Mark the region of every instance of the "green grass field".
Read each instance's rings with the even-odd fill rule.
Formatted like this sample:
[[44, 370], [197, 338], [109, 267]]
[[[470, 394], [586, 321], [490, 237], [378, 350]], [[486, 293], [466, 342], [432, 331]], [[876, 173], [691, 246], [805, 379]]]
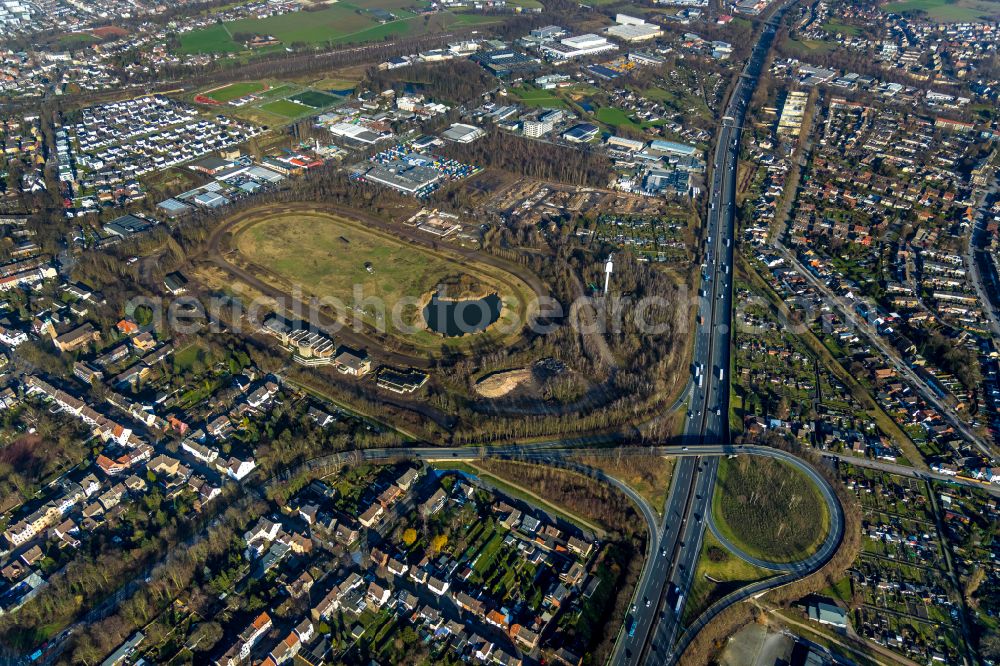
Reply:
[[298, 90], [296, 86], [288, 84], [281, 84], [262, 92], [260, 96], [269, 99], [276, 99], [285, 97], [296, 90]]
[[[351, 43], [380, 40], [388, 36], [405, 34], [421, 24], [419, 15], [402, 8], [421, 4], [402, 0], [365, 0], [364, 7], [346, 2], [340, 2], [317, 11], [300, 11], [264, 18], [245, 18], [189, 32], [182, 35], [178, 54], [210, 53], [230, 53], [244, 50], [243, 45], [234, 41], [232, 35], [239, 33], [265, 35], [270, 35], [281, 41], [281, 45], [262, 48], [261, 52], [273, 51], [299, 44], [314, 45]], [[377, 7], [392, 10], [398, 19], [381, 25], [365, 10]]]
[[262, 19], [252, 18], [242, 19], [225, 24], [231, 34], [240, 32], [272, 35], [283, 42], [286, 47], [297, 42], [312, 44], [323, 43], [337, 36], [364, 29], [376, 23], [372, 18], [353, 6], [346, 3], [338, 3], [318, 11], [299, 11]]
[[683, 611], [684, 621], [691, 621], [718, 599], [746, 585], [773, 576], [771, 572], [761, 569], [742, 560], [726, 550], [710, 532], [706, 530], [688, 600]]
[[[483, 264], [471, 264], [462, 257], [405, 243], [397, 238], [344, 218], [303, 208], [301, 213], [263, 213], [236, 232], [233, 243], [242, 256], [269, 272], [289, 289], [296, 287], [319, 298], [347, 305], [360, 304], [359, 316], [368, 323], [406, 339], [410, 344], [439, 351], [443, 343], [457, 347], [520, 336], [519, 326], [510, 331], [487, 331], [477, 335], [443, 338], [424, 329], [422, 312], [416, 302], [429, 295], [445, 278], [466, 275], [499, 294], [503, 301], [500, 324], [526, 320], [525, 312], [531, 293], [528, 286], [509, 273]], [[354, 314], [331, 304], [332, 314], [353, 321]], [[363, 299], [373, 299], [369, 305]]]
[[752, 456], [741, 456], [735, 459], [723, 459], [720, 464], [717, 484], [712, 507], [715, 523], [722, 534], [749, 555], [773, 562], [790, 562], [800, 560], [814, 552], [828, 532], [830, 516], [818, 489], [804, 473], [786, 463]]
[[289, 97], [289, 100], [317, 109], [329, 106], [338, 101], [337, 97], [325, 93], [309, 90]]
[[379, 24], [353, 32], [341, 34], [328, 41], [333, 45], [367, 42], [372, 41], [380, 41], [388, 37], [408, 34], [417, 23], [412, 17], [383, 24]]
[[503, 20], [500, 16], [462, 12], [454, 12], [452, 15], [455, 23], [462, 25], [486, 25], [500, 22]]
[[90, 33], [80, 32], [76, 32], [60, 35], [56, 41], [61, 48], [74, 49], [89, 45], [101, 41], [96, 37]]
[[815, 53], [828, 53], [834, 50], [837, 46], [831, 41], [788, 39], [785, 45], [786, 50], [799, 56], [806, 57]]
[[267, 88], [267, 84], [259, 81], [250, 81], [248, 82], [238, 82], [230, 84], [207, 93], [203, 93], [204, 96], [221, 103], [225, 103], [235, 99], [241, 98], [251, 94], [263, 91]]
[[510, 89], [511, 94], [527, 106], [546, 108], [567, 108], [566, 102], [556, 95], [553, 91], [527, 86]]
[[883, 5], [884, 12], [900, 14], [918, 12], [926, 14], [927, 18], [940, 23], [959, 22], [974, 22], [986, 20], [996, 20], [1000, 15], [1000, 3], [983, 0], [903, 0]]
[[827, 32], [833, 34], [840, 33], [847, 36], [855, 36], [860, 33], [860, 29], [855, 26], [846, 24], [836, 20], [831, 19], [821, 26]]
[[634, 129], [641, 129], [643, 125], [632, 120], [623, 110], [609, 107], [601, 107], [596, 112], [594, 117], [599, 122], [606, 125], [614, 127], [626, 127]]
[[290, 119], [311, 113], [314, 109], [308, 106], [286, 99], [282, 99], [262, 104], [259, 108], [267, 112]]
[[237, 52], [244, 48], [233, 41], [230, 34], [222, 24], [217, 24], [209, 27], [184, 33], [180, 37], [180, 45], [176, 52], [180, 54], [219, 54]]

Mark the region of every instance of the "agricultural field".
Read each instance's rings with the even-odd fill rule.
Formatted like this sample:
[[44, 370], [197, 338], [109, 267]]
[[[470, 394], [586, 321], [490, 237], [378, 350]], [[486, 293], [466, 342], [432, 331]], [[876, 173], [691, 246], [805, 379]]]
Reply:
[[[467, 259], [442, 251], [433, 251], [402, 242], [399, 238], [363, 226], [359, 223], [336, 215], [308, 210], [293, 213], [280, 210], [253, 216], [235, 232], [233, 244], [243, 257], [285, 287], [299, 286], [305, 292], [326, 300], [349, 305], [360, 299], [373, 299], [385, 309], [370, 304], [356, 311], [368, 324], [405, 337], [408, 343], [439, 350], [442, 342], [459, 347], [474, 339], [477, 344], [490, 341], [492, 331], [470, 336], [442, 338], [423, 328], [422, 304], [445, 279], [466, 276], [486, 290], [496, 293], [503, 300], [499, 324], [524, 321], [531, 294], [530, 288], [517, 278], [499, 269], [480, 264], [470, 264]], [[348, 318], [346, 310], [342, 308], [336, 315]], [[521, 334], [516, 330], [507, 332], [508, 337]], [[394, 306], [400, 310], [399, 316], [392, 316]]]
[[365, 8], [346, 2], [339, 2], [318, 11], [300, 11], [261, 19], [255, 18], [246, 18], [193, 31], [183, 34], [178, 52], [182, 54], [209, 53], [230, 53], [244, 50], [244, 46], [233, 39], [233, 35], [246, 34], [271, 35], [282, 42], [276, 47], [266, 47], [263, 51], [289, 47], [295, 44], [317, 45], [364, 41], [380, 38], [385, 35], [400, 34], [409, 30], [414, 13], [398, 9], [412, 3], [402, 2], [382, 2], [383, 8], [391, 10], [399, 17], [396, 21], [380, 24], [372, 15], [365, 11], [371, 3], [365, 3]]
[[741, 456], [735, 459], [721, 460], [712, 510], [715, 524], [724, 537], [751, 556], [774, 562], [794, 562], [809, 556], [818, 546], [826, 535], [830, 519], [826, 505], [812, 481], [799, 470], [776, 460]]
[[242, 45], [236, 44], [227, 28], [221, 23], [209, 27], [187, 32], [181, 35], [180, 42], [177, 52], [182, 55], [199, 54], [220, 54], [233, 53], [243, 50]]
[[985, 0], [902, 0], [883, 5], [884, 12], [900, 14], [919, 13], [934, 21], [942, 23], [959, 22], [973, 22], [989, 20], [997, 20], [1000, 16], [1000, 7], [998, 3]]

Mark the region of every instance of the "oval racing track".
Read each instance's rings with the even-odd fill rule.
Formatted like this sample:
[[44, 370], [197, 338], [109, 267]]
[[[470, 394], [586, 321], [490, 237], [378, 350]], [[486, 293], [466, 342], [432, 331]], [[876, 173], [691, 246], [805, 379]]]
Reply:
[[[205, 255], [201, 258], [267, 296], [289, 306], [284, 309], [304, 313], [310, 312], [307, 294], [300, 299], [258, 277], [252, 272], [234, 264], [225, 257], [235, 249], [229, 246], [230, 233], [234, 227], [252, 221], [253, 217], [261, 214], [293, 213], [297, 210], [307, 209], [311, 212], [324, 212], [359, 221], [383, 233], [391, 234], [405, 243], [412, 243], [426, 249], [433, 249], [433, 240], [422, 237], [399, 225], [391, 224], [358, 211], [350, 210], [329, 204], [267, 204], [236, 213], [214, 228], [209, 238]], [[364, 331], [358, 331], [349, 325], [345, 325], [322, 310], [316, 312], [319, 321], [310, 323], [321, 327], [356, 347], [380, 346], [380, 355], [387, 363], [424, 369], [433, 367], [436, 361], [426, 355], [388, 349], [376, 338], [372, 336], [367, 325]], [[459, 258], [484, 264], [513, 276], [529, 287], [539, 301], [549, 294], [542, 281], [532, 272], [521, 266], [484, 252], [449, 246], [449, 250]]]

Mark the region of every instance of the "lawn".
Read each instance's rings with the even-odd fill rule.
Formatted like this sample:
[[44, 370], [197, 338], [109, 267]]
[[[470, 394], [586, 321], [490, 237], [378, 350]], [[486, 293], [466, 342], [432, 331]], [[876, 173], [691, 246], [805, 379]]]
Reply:
[[[302, 207], [301, 213], [279, 212], [260, 214], [235, 233], [234, 244], [243, 256], [270, 273], [288, 288], [297, 287], [328, 302], [331, 310], [343, 320], [352, 321], [355, 317], [344, 308], [357, 302], [364, 307], [356, 311], [368, 324], [405, 336], [408, 342], [439, 351], [443, 342], [458, 346], [488, 342], [494, 334], [492, 330], [478, 335], [443, 338], [424, 330], [422, 312], [417, 302], [430, 294], [445, 278], [467, 275], [485, 289], [497, 292], [503, 301], [500, 323], [523, 321], [531, 289], [514, 276], [494, 267], [479, 264], [441, 250], [435, 251], [403, 242], [397, 237], [368, 228], [354, 221]], [[515, 336], [521, 333], [515, 325], [512, 330], [498, 335]]]
[[246, 82], [238, 82], [230, 84], [202, 94], [203, 96], [221, 103], [225, 103], [252, 94], [260, 92], [268, 88], [267, 84], [259, 81], [250, 81]]
[[407, 34], [415, 24], [415, 16], [382, 24], [375, 24], [374, 26], [347, 33], [343, 33], [327, 40], [333, 45], [376, 41], [381, 41], [388, 37]]
[[638, 124], [631, 120], [623, 110], [615, 108], [605, 107], [601, 107], [596, 112], [595, 117], [599, 122], [616, 127], [624, 126], [637, 128]]
[[90, 33], [80, 32], [61, 34], [56, 40], [60, 48], [73, 49], [85, 46], [99, 41], [99, 39]]
[[786, 44], [786, 48], [789, 52], [804, 56], [808, 56], [814, 53], [827, 53], [832, 51], [837, 47], [834, 43], [829, 41], [788, 39]]
[[198, 362], [204, 350], [199, 344], [194, 343], [176, 352], [173, 357], [173, 365], [175, 372], [184, 372], [192, 370], [196, 362]]
[[338, 98], [332, 95], [310, 90], [291, 96], [288, 99], [313, 108], [317, 109], [329, 106], [338, 101]]
[[790, 562], [800, 560], [814, 552], [826, 535], [829, 527], [830, 516], [818, 489], [803, 472], [785, 463], [773, 459], [750, 456], [741, 456], [734, 459], [723, 459], [720, 464], [712, 510], [716, 526], [723, 535], [751, 556], [774, 562]]
[[773, 573], [749, 564], [726, 550], [710, 532], [706, 530], [691, 586], [688, 601], [684, 604], [683, 615], [685, 622], [692, 621], [713, 603], [728, 594], [751, 583], [769, 578]]
[[282, 84], [269, 89], [261, 93], [261, 97], [272, 99], [282, 98], [286, 96], [297, 89], [297, 87], [289, 84]]
[[280, 99], [260, 105], [260, 109], [273, 114], [287, 118], [295, 118], [310, 113], [315, 110], [310, 107], [288, 99]]

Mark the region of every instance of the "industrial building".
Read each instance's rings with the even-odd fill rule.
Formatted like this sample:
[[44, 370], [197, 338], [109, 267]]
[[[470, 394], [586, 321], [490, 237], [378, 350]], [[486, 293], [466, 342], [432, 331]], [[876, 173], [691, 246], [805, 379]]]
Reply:
[[564, 38], [557, 43], [543, 45], [541, 49], [544, 55], [552, 61], [563, 61], [618, 49], [605, 38], [595, 34], [588, 33], [582, 35]]

